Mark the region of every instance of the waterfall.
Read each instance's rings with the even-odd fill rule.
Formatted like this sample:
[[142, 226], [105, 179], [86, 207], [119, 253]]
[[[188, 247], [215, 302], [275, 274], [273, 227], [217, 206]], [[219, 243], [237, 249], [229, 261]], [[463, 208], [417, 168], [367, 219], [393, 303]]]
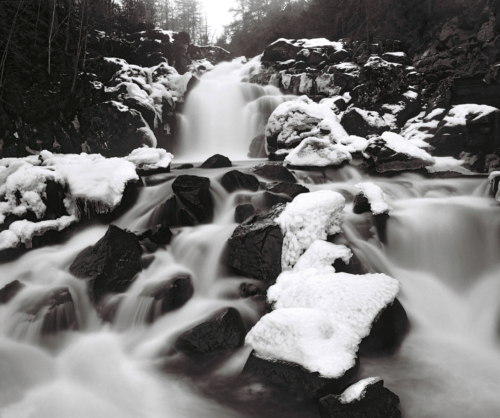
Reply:
[[286, 96], [281, 94], [278, 88], [271, 85], [264, 86], [248, 83], [248, 78], [260, 63], [258, 57], [246, 63], [240, 58], [228, 63], [221, 63], [213, 70], [204, 74], [199, 84], [189, 93], [181, 117], [181, 129], [180, 140], [174, 150], [176, 161], [202, 161], [216, 153], [222, 154], [233, 160], [241, 160], [246, 159], [251, 140], [256, 136], [263, 133], [269, 116], [278, 105], [294, 96]]

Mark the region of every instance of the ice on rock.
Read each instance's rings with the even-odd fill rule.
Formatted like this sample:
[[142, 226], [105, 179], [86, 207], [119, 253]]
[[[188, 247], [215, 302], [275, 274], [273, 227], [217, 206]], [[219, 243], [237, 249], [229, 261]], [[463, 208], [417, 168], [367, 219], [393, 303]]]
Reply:
[[311, 245], [315, 240], [326, 240], [327, 236], [341, 232], [341, 226], [344, 220], [344, 212], [345, 200], [343, 196], [339, 193], [327, 190], [321, 190], [311, 193], [298, 195], [293, 201], [287, 204], [285, 209], [275, 221], [279, 225], [284, 237], [282, 255], [282, 268], [284, 271], [293, 268], [299, 258]]
[[313, 269], [319, 273], [323, 274], [334, 273], [335, 271], [333, 264], [337, 259], [341, 259], [346, 264], [348, 264], [353, 254], [349, 248], [343, 245], [337, 245], [326, 241], [316, 240], [311, 245], [299, 259], [293, 268], [293, 272], [298, 272], [310, 269]]
[[322, 167], [339, 165], [346, 161], [351, 161], [352, 157], [347, 148], [342, 145], [332, 144], [328, 139], [324, 139], [313, 137], [305, 139], [295, 148], [290, 152], [284, 160], [284, 165]]
[[386, 196], [382, 189], [377, 185], [371, 182], [365, 182], [354, 185], [367, 199], [370, 204], [372, 213], [376, 215], [387, 213], [392, 209], [386, 202]]
[[348, 404], [353, 402], [358, 401], [364, 398], [367, 388], [372, 385], [382, 380], [380, 377], [370, 377], [361, 380], [354, 384], [350, 386], [340, 395], [339, 399], [342, 404]]
[[157, 148], [141, 147], [143, 148], [138, 148], [132, 151], [126, 158], [130, 162], [134, 163], [137, 168], [147, 171], [154, 170], [161, 168], [167, 168], [171, 163], [174, 157], [172, 154], [163, 149]]
[[321, 275], [310, 274], [310, 270], [285, 272], [278, 277], [276, 284], [268, 289], [268, 301], [274, 304], [275, 310], [261, 319], [247, 335], [246, 344], [254, 349], [258, 357], [271, 361], [286, 361], [299, 364], [310, 372], [318, 372], [321, 376], [329, 378], [338, 378], [355, 365], [356, 355], [359, 345], [363, 338], [369, 335], [372, 324], [383, 309], [394, 301], [400, 289], [400, 282], [383, 274], [353, 275], [345, 273], [337, 273]]

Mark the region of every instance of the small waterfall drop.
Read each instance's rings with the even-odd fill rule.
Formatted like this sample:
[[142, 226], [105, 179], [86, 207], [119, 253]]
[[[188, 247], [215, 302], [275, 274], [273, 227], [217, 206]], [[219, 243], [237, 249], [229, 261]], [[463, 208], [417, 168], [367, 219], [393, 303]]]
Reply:
[[278, 105], [294, 96], [286, 96], [281, 94], [279, 89], [271, 85], [264, 86], [248, 83], [248, 79], [260, 64], [260, 56], [245, 63], [243, 58], [239, 58], [232, 61], [219, 64], [211, 71], [204, 74], [199, 84], [189, 93], [181, 118], [181, 130], [180, 139], [174, 150], [176, 161], [202, 161], [216, 153], [222, 154], [233, 160], [241, 160], [246, 159], [251, 140], [256, 136], [264, 132], [269, 116]]

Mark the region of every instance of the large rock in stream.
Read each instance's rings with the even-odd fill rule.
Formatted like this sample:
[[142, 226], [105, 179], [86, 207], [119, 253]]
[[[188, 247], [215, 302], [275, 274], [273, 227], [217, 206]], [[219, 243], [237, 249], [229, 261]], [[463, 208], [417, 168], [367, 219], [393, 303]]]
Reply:
[[344, 375], [337, 379], [330, 379], [322, 377], [318, 372], [312, 373], [304, 369], [300, 365], [284, 362], [273, 362], [257, 357], [253, 351], [244, 366], [243, 373], [248, 373], [272, 384], [277, 385], [288, 391], [309, 399], [317, 399], [331, 393], [341, 393], [349, 384], [357, 373], [359, 368], [359, 360], [357, 360], [355, 366], [347, 371]]
[[248, 174], [243, 173], [237, 170], [233, 170], [224, 174], [221, 179], [221, 185], [230, 193], [231, 193], [237, 190], [249, 190], [254, 192], [259, 189], [259, 181], [255, 176]]
[[213, 204], [209, 189], [210, 185], [210, 178], [202, 177], [191, 175], [181, 175], [175, 179], [172, 185], [173, 191], [186, 206], [197, 218], [201, 222], [211, 222], [213, 215]]
[[142, 250], [139, 239], [134, 233], [123, 230], [114, 225], [110, 225], [105, 235], [93, 246], [88, 247], [79, 254], [70, 266], [70, 272], [78, 278], [89, 280], [90, 292], [91, 299], [97, 304], [103, 296], [110, 293], [121, 293], [126, 291], [142, 268], [141, 262]]
[[26, 286], [18, 280], [15, 280], [9, 283], [1, 289], [0, 290], [0, 305], [2, 304], [6, 304], [11, 300], [18, 294], [20, 290]]
[[274, 221], [281, 213], [285, 209], [285, 204], [277, 204], [266, 213], [256, 215], [244, 221], [241, 225], [236, 228], [228, 242], [228, 250], [227, 265], [236, 270], [239, 274], [268, 282], [274, 282], [281, 272], [281, 257], [283, 242], [283, 235], [279, 226]]
[[238, 310], [234, 308], [225, 308], [206, 321], [183, 333], [178, 339], [176, 343], [176, 348], [181, 351], [192, 353], [207, 353], [222, 349], [236, 349], [243, 345], [247, 331]]

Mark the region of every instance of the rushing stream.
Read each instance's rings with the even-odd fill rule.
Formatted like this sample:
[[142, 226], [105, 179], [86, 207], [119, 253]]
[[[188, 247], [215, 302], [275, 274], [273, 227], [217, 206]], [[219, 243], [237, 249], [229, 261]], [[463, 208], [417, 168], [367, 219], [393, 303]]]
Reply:
[[[173, 195], [171, 184], [177, 174], [191, 174], [209, 177], [216, 210], [213, 223], [174, 229], [172, 244], [155, 252], [155, 259], [121, 298], [113, 323], [102, 322], [89, 301], [84, 282], [71, 276], [68, 267], [80, 251], [103, 237], [108, 225], [91, 223], [82, 228], [66, 243], [32, 250], [13, 262], [0, 264], [0, 288], [16, 278], [27, 285], [8, 305], [0, 305], [0, 416], [4, 418], [103, 418], [286, 417], [309, 418], [319, 416], [315, 405], [301, 404], [277, 392], [269, 392], [240, 373], [251, 350], [246, 348], [200, 358], [178, 353], [173, 346], [177, 336], [223, 307], [236, 307], [249, 330], [262, 315], [262, 305], [251, 299], [239, 298], [239, 284], [259, 281], [231, 275], [223, 264], [226, 242], [236, 227], [234, 211], [237, 204], [250, 201], [263, 209], [262, 191], [227, 193], [218, 182], [228, 169], [195, 169], [147, 177], [136, 204], [114, 224], [136, 231], [156, 224], [159, 205]], [[399, 396], [404, 418], [449, 418], [464, 417], [491, 418], [500, 415], [500, 344], [500, 207], [488, 194], [486, 178], [429, 179], [407, 172], [389, 178], [367, 176], [352, 164], [339, 169], [294, 172], [299, 181], [312, 191], [325, 188], [345, 195], [347, 216], [339, 242], [347, 243], [370, 271], [386, 273], [403, 283], [399, 297], [409, 316], [411, 328], [399, 351], [391, 356], [362, 359], [359, 377], [382, 376], [387, 387]], [[182, 140], [190, 146], [179, 150], [182, 159], [202, 160], [216, 152], [231, 156], [245, 156], [249, 140], [262, 128], [262, 119], [273, 105], [252, 109], [256, 101], [277, 103], [285, 99], [273, 88], [237, 84], [228, 74], [242, 69], [243, 64], [223, 64], [206, 75], [187, 102], [185, 117], [190, 122]], [[63, 286], [71, 290], [78, 330], [44, 334], [39, 321], [28, 308], [43, 292]], [[188, 303], [148, 324], [145, 317], [153, 302], [141, 295], [142, 290], [181, 272], [192, 275], [195, 293]], [[373, 181], [383, 189], [392, 208], [387, 227], [387, 243], [382, 246], [374, 231], [370, 214], [353, 215], [352, 202], [357, 191], [353, 185], [361, 181]], [[233, 162], [233, 169], [247, 172], [258, 160]], [[216, 87], [219, 77], [228, 85]], [[62, 311], [58, 318], [66, 318], [69, 313]]]

